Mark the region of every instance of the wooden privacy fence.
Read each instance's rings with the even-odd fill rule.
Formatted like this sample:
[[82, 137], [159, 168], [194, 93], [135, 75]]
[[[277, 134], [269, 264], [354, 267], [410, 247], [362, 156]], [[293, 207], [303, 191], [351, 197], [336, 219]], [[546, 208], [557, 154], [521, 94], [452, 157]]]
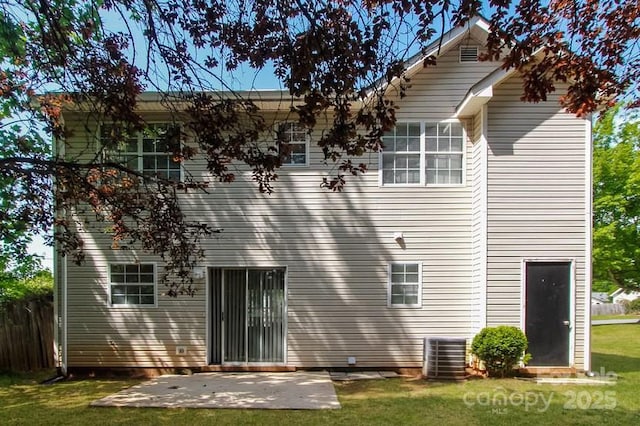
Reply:
[[12, 302], [0, 305], [0, 370], [26, 371], [44, 368], [50, 368], [54, 366], [54, 322], [53, 305], [50, 300], [37, 300]]
[[607, 303], [608, 304], [591, 305], [591, 315], [614, 315], [625, 314], [625, 306], [621, 304]]

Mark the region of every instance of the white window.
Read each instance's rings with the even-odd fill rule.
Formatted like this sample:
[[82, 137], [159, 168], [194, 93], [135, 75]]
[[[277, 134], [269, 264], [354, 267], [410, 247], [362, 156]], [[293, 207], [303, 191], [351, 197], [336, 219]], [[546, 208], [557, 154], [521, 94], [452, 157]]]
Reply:
[[420, 263], [391, 263], [389, 266], [388, 291], [388, 307], [418, 308], [422, 306], [422, 268]]
[[464, 148], [462, 125], [458, 122], [442, 122], [438, 123], [425, 123], [426, 158], [426, 184], [461, 184], [463, 175], [463, 146]]
[[383, 183], [388, 184], [420, 184], [421, 178], [421, 123], [398, 123], [394, 129], [384, 135], [383, 140], [385, 150], [382, 154], [382, 165]]
[[154, 264], [111, 264], [109, 273], [110, 285], [110, 305], [155, 305], [156, 289], [156, 277]]
[[[139, 171], [146, 175], [158, 177], [174, 181], [181, 181], [181, 165], [180, 161], [175, 161], [172, 154], [167, 152], [167, 141], [166, 137], [169, 125], [165, 123], [149, 124], [145, 130], [126, 135], [125, 141], [117, 151], [108, 153], [112, 160], [117, 161], [133, 170]], [[106, 125], [101, 127], [101, 140], [107, 138], [112, 127]]]
[[380, 168], [381, 172], [380, 185], [462, 185], [464, 181], [464, 132], [461, 123], [456, 121], [447, 121], [443, 122], [399, 122], [394, 129], [383, 136], [384, 149], [381, 155]]
[[278, 124], [277, 133], [278, 146], [283, 155], [282, 164], [290, 166], [305, 166], [309, 164], [309, 130], [294, 122], [286, 122]]

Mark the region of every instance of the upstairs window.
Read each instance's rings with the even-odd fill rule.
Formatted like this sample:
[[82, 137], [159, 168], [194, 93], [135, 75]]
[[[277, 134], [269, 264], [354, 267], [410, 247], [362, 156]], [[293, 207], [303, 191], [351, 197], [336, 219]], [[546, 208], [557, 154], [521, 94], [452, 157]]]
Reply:
[[461, 184], [463, 172], [463, 135], [462, 126], [457, 122], [443, 122], [439, 123], [425, 123], [426, 157], [426, 184]]
[[461, 123], [456, 121], [446, 121], [444, 122], [399, 122], [394, 129], [383, 136], [384, 149], [381, 154], [380, 169], [380, 185], [462, 185], [464, 174], [464, 132]]
[[156, 281], [155, 264], [110, 264], [110, 301], [111, 305], [155, 305]]
[[286, 122], [278, 124], [277, 133], [278, 146], [283, 154], [282, 165], [293, 166], [305, 166], [309, 165], [309, 131], [296, 122]]
[[[172, 153], [168, 153], [167, 134], [170, 125], [165, 123], [150, 124], [142, 131], [125, 135], [124, 141], [118, 149], [108, 153], [111, 160], [117, 161], [131, 169], [142, 173], [148, 176], [152, 176], [173, 181], [181, 181], [181, 162], [175, 160]], [[108, 140], [109, 134], [112, 130], [110, 126], [106, 125], [101, 127], [101, 140]]]
[[382, 155], [382, 178], [384, 184], [420, 184], [421, 168], [421, 126], [419, 122], [412, 123], [398, 123], [393, 130], [385, 134], [383, 138], [385, 149]]

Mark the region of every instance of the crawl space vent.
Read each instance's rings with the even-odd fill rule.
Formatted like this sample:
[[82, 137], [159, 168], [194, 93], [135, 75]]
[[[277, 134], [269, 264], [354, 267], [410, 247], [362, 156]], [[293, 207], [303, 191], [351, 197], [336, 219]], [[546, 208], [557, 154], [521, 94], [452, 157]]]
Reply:
[[478, 48], [476, 47], [462, 47], [461, 45], [460, 50], [460, 62], [463, 63], [474, 63], [478, 62]]
[[424, 343], [423, 375], [428, 379], [445, 380], [463, 380], [466, 376], [465, 365], [466, 359], [466, 347], [467, 343], [465, 338], [429, 337], [425, 337]]

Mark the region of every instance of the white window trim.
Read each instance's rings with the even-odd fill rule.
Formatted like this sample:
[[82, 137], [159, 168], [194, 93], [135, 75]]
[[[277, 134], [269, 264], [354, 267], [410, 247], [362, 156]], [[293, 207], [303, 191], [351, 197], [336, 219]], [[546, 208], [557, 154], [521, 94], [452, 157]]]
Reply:
[[[293, 144], [304, 144], [305, 148], [305, 163], [282, 163], [280, 167], [289, 167], [294, 168], [309, 167], [310, 163], [310, 135], [308, 129], [304, 129], [306, 130], [304, 142], [297, 142]], [[289, 123], [294, 123], [295, 125], [299, 125], [299, 123], [295, 121], [281, 121], [274, 124], [274, 138], [276, 141], [276, 145], [279, 153], [280, 146], [280, 142], [277, 137], [277, 133], [281, 125]]]
[[[144, 171], [143, 163], [145, 154], [143, 152], [142, 131], [136, 132], [137, 138], [137, 151], [134, 153], [137, 155], [138, 163], [136, 171], [140, 173]], [[97, 139], [97, 147], [98, 153], [102, 148], [101, 136], [102, 134], [102, 127], [112, 123], [103, 123], [98, 126], [96, 137]], [[158, 121], [150, 121], [144, 123], [148, 125], [163, 125], [174, 124], [182, 128], [182, 122]], [[179, 162], [180, 178], [180, 182], [183, 182], [185, 177], [184, 168], [184, 162]], [[124, 154], [133, 154], [133, 151], [125, 151]], [[147, 153], [147, 155], [153, 155], [153, 153]], [[183, 142], [181, 142], [181, 146], [184, 146]], [[101, 154], [105, 155], [106, 151]], [[169, 155], [171, 154], [167, 153], [165, 154]]]
[[[394, 183], [383, 183], [383, 156], [384, 150], [379, 151], [379, 162], [378, 166], [379, 174], [379, 186], [399, 188], [406, 187], [423, 187], [426, 178], [425, 171], [425, 154], [424, 156], [425, 142], [424, 132], [425, 130], [425, 122], [418, 120], [408, 120], [404, 121], [398, 121], [397, 124], [402, 123], [420, 123], [420, 129], [420, 182], [416, 183], [402, 183], [398, 184]], [[397, 154], [399, 151], [390, 151]]]
[[[466, 187], [467, 159], [467, 147], [468, 143], [467, 132], [463, 122], [457, 119], [448, 119], [444, 120], [405, 120], [396, 123], [420, 123], [421, 130], [420, 141], [420, 183], [406, 184], [383, 183], [383, 156], [384, 150], [379, 151], [378, 160], [378, 187], [406, 188], [409, 187], [414, 188], [419, 187], [436, 188], [457, 188]], [[463, 141], [462, 154], [462, 172], [461, 183], [448, 183], [444, 184], [430, 183], [426, 183], [426, 155], [433, 152], [426, 152], [426, 144], [425, 127], [427, 123], [448, 123], [446, 122], [460, 123], [462, 130], [462, 137]], [[458, 154], [460, 153], [448, 152], [451, 153]]]
[[[422, 124], [423, 128], [422, 136], [425, 142], [423, 154], [425, 162], [425, 165], [423, 169], [425, 176], [424, 185], [428, 187], [465, 187], [466, 171], [466, 159], [467, 137], [466, 131], [464, 125], [460, 120], [448, 119], [449, 120], [433, 121], [425, 120]], [[449, 151], [445, 152], [435, 151], [426, 151], [426, 137], [424, 133], [424, 127], [426, 123], [433, 123], [437, 124], [444, 123], [459, 123], [462, 131], [462, 151], [460, 152]], [[447, 183], [443, 184], [437, 183], [426, 183], [426, 155], [437, 155], [439, 154], [448, 155], [453, 154], [462, 155], [461, 183]]]
[[[387, 263], [387, 307], [394, 309], [417, 309], [422, 308], [422, 303], [423, 299], [422, 295], [423, 289], [423, 269], [422, 262], [416, 261], [395, 261]], [[415, 265], [418, 264], [418, 302], [415, 304], [392, 304], [391, 300], [392, 292], [392, 265]]]
[[[107, 292], [107, 304], [110, 308], [117, 309], [136, 309], [157, 308], [158, 304], [158, 267], [157, 262], [129, 262], [123, 261], [121, 262], [117, 261], [108, 263]], [[111, 280], [112, 272], [112, 265], [132, 265], [134, 264], [141, 265], [153, 265], [154, 269], [154, 280], [153, 284], [154, 290], [154, 304], [112, 304], [112, 286], [117, 284], [113, 284]], [[149, 284], [143, 283], [139, 285], [147, 285]]]

